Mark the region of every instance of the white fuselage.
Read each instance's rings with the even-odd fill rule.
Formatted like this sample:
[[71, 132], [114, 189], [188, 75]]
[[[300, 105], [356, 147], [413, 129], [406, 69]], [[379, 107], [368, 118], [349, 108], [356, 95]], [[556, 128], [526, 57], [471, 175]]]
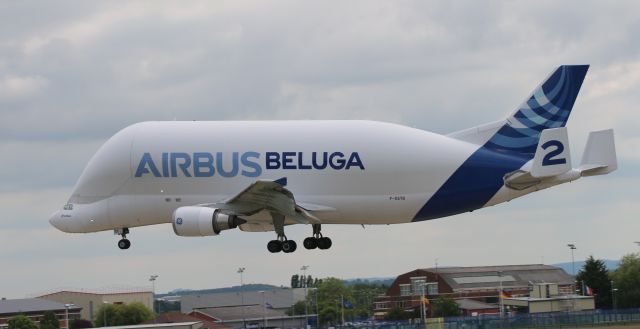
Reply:
[[[108, 140], [90, 161], [80, 178], [66, 207], [52, 216], [59, 219], [53, 224], [62, 230], [70, 232], [90, 232], [171, 222], [172, 213], [177, 207], [222, 201], [236, 194], [258, 179], [276, 180], [285, 176], [288, 181], [287, 188], [295, 195], [297, 204], [307, 205], [322, 222], [328, 224], [386, 224], [410, 222], [425, 203], [479, 146], [437, 134], [394, 124], [369, 121], [343, 121], [195, 122], [144, 122], [127, 127]], [[253, 216], [252, 220], [270, 221], [268, 213], [262, 212]]]

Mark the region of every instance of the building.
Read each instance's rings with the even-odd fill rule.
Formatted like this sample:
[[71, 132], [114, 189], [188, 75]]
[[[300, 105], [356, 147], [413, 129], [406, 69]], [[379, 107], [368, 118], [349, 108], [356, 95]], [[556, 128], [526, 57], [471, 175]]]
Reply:
[[305, 288], [283, 288], [264, 291], [250, 291], [240, 292], [216, 293], [197, 295], [183, 295], [181, 299], [181, 313], [189, 313], [196, 309], [227, 307], [245, 305], [258, 305], [269, 304], [269, 307], [275, 310], [285, 310], [289, 308], [297, 302], [305, 300]]
[[69, 328], [65, 319], [73, 320], [81, 317], [81, 307], [77, 305], [66, 305], [63, 303], [37, 298], [30, 298], [28, 299], [13, 299], [9, 300], [5, 299], [0, 300], [0, 328], [6, 328], [8, 319], [17, 315], [24, 315], [26, 316], [38, 324], [45, 312], [50, 311], [55, 313], [60, 323], [60, 328], [63, 329]]
[[519, 312], [534, 313], [541, 313], [563, 311], [572, 311], [591, 310], [595, 309], [595, 302], [593, 296], [583, 296], [572, 294], [561, 294], [557, 284], [549, 283], [537, 283], [533, 285], [530, 295], [526, 297], [516, 297], [506, 298], [502, 301], [504, 305]]
[[268, 308], [261, 305], [247, 305], [245, 306], [235, 306], [208, 308], [204, 308], [193, 310], [189, 315], [207, 318], [212, 321], [220, 323], [232, 328], [306, 328], [305, 323], [315, 323], [316, 314], [300, 315], [287, 315], [285, 311]]
[[[382, 319], [391, 308], [398, 307], [410, 311], [420, 306], [421, 297], [423, 293], [429, 302], [441, 297], [453, 298], [461, 307], [462, 311], [471, 315], [498, 313], [500, 309], [500, 290], [504, 291], [505, 295], [513, 298], [528, 297], [535, 284], [553, 283], [557, 292], [554, 297], [574, 295], [574, 279], [561, 268], [547, 265], [534, 264], [532, 265], [522, 265], [434, 268], [418, 269], [399, 275], [389, 288], [384, 296], [377, 297], [374, 302], [374, 314], [377, 319]], [[431, 302], [427, 306], [429, 313], [431, 308]], [[483, 303], [482, 305], [473, 302]]]
[[202, 322], [197, 321], [195, 322], [184, 322], [176, 323], [144, 324], [136, 325], [120, 326], [98, 327], [104, 329], [202, 329]]
[[69, 291], [65, 290], [47, 294], [37, 297], [39, 298], [62, 303], [68, 303], [77, 305], [82, 307], [81, 318], [89, 320], [93, 322], [96, 317], [96, 313], [103, 304], [128, 304], [134, 302], [140, 302], [148, 308], [153, 310], [154, 295], [152, 291], [141, 289], [140, 290], [122, 291], [95, 292], [73, 291]]
[[158, 314], [155, 319], [148, 321], [142, 324], [159, 324], [174, 323], [197, 322], [201, 322], [203, 325], [198, 329], [230, 329], [230, 327], [223, 324], [217, 322], [212, 318], [208, 316], [202, 316], [199, 314], [185, 314], [178, 312], [170, 312], [168, 313]]
[[483, 314], [495, 314], [499, 313], [499, 305], [495, 304], [490, 304], [471, 299], [455, 299], [456, 303], [457, 303], [462, 316], [477, 316]]

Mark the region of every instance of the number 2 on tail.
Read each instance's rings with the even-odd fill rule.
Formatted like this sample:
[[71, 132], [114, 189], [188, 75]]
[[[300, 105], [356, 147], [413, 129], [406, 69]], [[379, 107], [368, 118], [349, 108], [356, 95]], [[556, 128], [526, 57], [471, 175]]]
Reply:
[[553, 158], [559, 155], [564, 151], [564, 146], [561, 141], [555, 140], [550, 140], [541, 145], [542, 149], [546, 150], [549, 148], [554, 148], [545, 155], [542, 161], [542, 166], [547, 166], [552, 165], [563, 164], [567, 163], [565, 158]]

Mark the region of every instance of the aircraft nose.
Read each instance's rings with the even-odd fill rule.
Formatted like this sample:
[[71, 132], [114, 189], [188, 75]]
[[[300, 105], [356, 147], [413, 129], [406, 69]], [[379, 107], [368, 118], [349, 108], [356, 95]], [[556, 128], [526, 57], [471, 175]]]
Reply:
[[66, 232], [66, 227], [63, 222], [61, 216], [61, 211], [58, 210], [51, 215], [49, 219], [49, 222], [52, 226], [61, 231]]

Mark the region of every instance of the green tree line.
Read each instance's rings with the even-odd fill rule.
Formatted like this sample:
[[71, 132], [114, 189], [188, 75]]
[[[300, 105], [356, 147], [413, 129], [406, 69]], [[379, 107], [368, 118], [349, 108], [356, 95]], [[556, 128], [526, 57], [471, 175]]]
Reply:
[[640, 307], [640, 253], [632, 253], [622, 257], [617, 269], [613, 271], [608, 270], [603, 260], [596, 259], [592, 256], [588, 257], [584, 265], [576, 276], [577, 290], [587, 295], [586, 287], [591, 288], [595, 300], [596, 308], [636, 308]]

